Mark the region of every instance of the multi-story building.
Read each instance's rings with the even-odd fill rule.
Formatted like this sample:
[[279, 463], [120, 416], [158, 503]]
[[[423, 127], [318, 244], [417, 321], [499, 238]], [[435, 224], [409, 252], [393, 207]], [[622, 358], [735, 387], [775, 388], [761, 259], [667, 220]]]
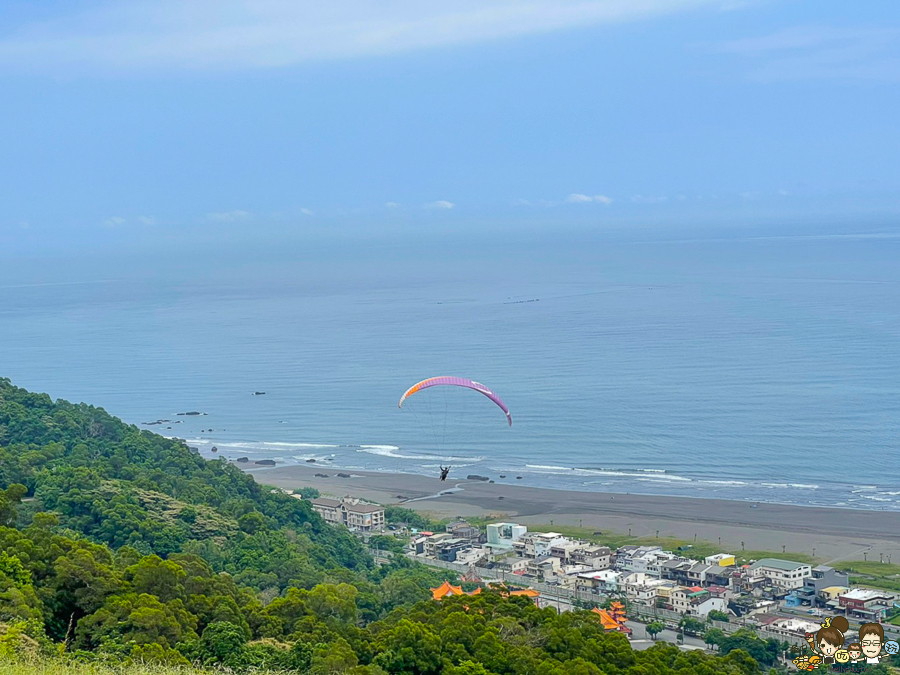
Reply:
[[481, 536], [481, 531], [478, 527], [474, 526], [463, 520], [459, 520], [447, 525], [445, 529], [449, 533], [458, 538], [461, 538], [477, 542]]
[[619, 591], [619, 582], [623, 575], [620, 572], [609, 569], [585, 572], [578, 575], [578, 579], [576, 583], [579, 590], [591, 591], [598, 593], [614, 593]]
[[810, 564], [771, 558], [766, 558], [753, 563], [748, 570], [751, 577], [762, 577], [768, 584], [778, 591], [784, 592], [802, 588], [807, 577], [811, 576], [812, 570]]
[[691, 587], [678, 586], [671, 592], [670, 599], [673, 610], [691, 616], [706, 618], [711, 610], [723, 611], [727, 611], [727, 601], [721, 597], [715, 597], [707, 590], [697, 586]]
[[341, 524], [352, 530], [365, 532], [383, 530], [385, 523], [384, 508], [378, 505], [367, 503], [357, 499], [346, 498], [339, 500], [324, 498], [318, 498], [311, 501], [313, 509], [327, 522], [333, 524]]
[[570, 561], [574, 563], [589, 565], [593, 570], [605, 570], [610, 568], [612, 563], [612, 553], [610, 547], [595, 545], [584, 545], [575, 549], [570, 556]]
[[443, 539], [435, 545], [435, 551], [434, 558], [447, 562], [456, 562], [458, 554], [461, 552], [472, 549], [472, 544], [468, 539], [458, 538]]
[[496, 523], [488, 524], [486, 528], [487, 532], [487, 544], [494, 548], [508, 549], [513, 547], [513, 543], [521, 539], [527, 532], [527, 526], [512, 523], [502, 522]]
[[546, 533], [536, 532], [531, 532], [524, 536], [522, 540], [524, 543], [524, 556], [530, 558], [539, 558], [550, 554], [551, 549], [555, 546], [560, 546], [569, 542], [568, 538], [559, 533], [550, 532]]
[[534, 558], [529, 558], [526, 567], [526, 573], [543, 581], [551, 581], [556, 575], [561, 566], [558, 558], [548, 555], [544, 555]]
[[822, 592], [826, 589], [832, 587], [849, 587], [849, 575], [843, 572], [839, 572], [832, 567], [825, 565], [819, 565], [811, 569], [811, 575], [805, 578], [803, 585], [795, 594], [802, 603], [815, 607], [824, 607], [827, 602], [833, 599]]

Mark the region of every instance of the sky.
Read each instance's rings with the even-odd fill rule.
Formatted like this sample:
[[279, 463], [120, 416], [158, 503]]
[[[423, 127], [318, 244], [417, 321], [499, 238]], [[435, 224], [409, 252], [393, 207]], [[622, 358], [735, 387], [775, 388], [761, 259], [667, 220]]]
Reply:
[[575, 0], [336, 0], [58, 1], [4, 0], [0, 25], [0, 259], [27, 259], [137, 246], [208, 245], [284, 235], [355, 237], [390, 232], [466, 229], [513, 234], [520, 228], [636, 228], [650, 224], [794, 222], [893, 224], [900, 209], [900, 5], [894, 0]]

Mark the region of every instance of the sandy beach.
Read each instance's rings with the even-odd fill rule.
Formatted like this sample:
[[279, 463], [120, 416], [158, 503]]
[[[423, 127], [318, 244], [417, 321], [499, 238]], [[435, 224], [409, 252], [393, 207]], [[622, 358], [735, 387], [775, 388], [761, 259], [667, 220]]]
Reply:
[[[845, 560], [879, 559], [882, 554], [900, 561], [900, 512], [810, 507], [753, 502], [610, 493], [553, 490], [456, 479], [441, 483], [436, 478], [407, 474], [352, 472], [350, 478], [338, 478], [335, 471], [319, 465], [248, 469], [259, 483], [295, 490], [308, 485], [329, 496], [354, 496], [384, 504], [396, 504], [440, 517], [491, 515], [527, 524], [587, 526], [596, 530], [647, 537], [672, 537], [721, 544], [724, 551], [761, 550], [777, 552], [782, 550], [806, 553], [824, 563]], [[315, 473], [328, 474], [329, 478], [315, 477]]]

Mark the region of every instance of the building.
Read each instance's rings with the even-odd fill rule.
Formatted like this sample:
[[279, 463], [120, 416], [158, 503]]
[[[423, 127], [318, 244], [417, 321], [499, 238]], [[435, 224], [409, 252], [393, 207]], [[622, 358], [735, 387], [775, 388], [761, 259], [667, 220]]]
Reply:
[[665, 551], [659, 546], [629, 546], [620, 547], [616, 553], [616, 569], [625, 572], [631, 572], [646, 573], [660, 578], [662, 564], [680, 557], [672, 553]]
[[524, 544], [524, 556], [530, 558], [539, 558], [550, 554], [551, 549], [555, 546], [561, 546], [565, 544], [570, 543], [568, 538], [559, 533], [550, 532], [546, 533], [536, 532], [530, 532], [521, 539]]
[[451, 537], [452, 538], [443, 539], [435, 544], [434, 549], [434, 558], [447, 562], [457, 562], [459, 553], [472, 549], [472, 543], [467, 539]]
[[794, 594], [802, 604], [807, 604], [813, 607], [824, 607], [827, 602], [836, 598], [823, 593], [825, 589], [832, 587], [849, 587], [849, 574], [837, 571], [832, 567], [825, 565], [819, 565], [811, 569], [811, 576], [804, 578], [804, 585]]
[[660, 587], [672, 587], [671, 583], [651, 576], [642, 572], [635, 572], [623, 577], [620, 583], [620, 589], [624, 590], [628, 600], [648, 605], [654, 605]]
[[513, 523], [502, 522], [498, 523], [488, 524], [486, 528], [487, 532], [487, 544], [493, 548], [509, 549], [513, 547], [513, 542], [520, 540], [527, 532], [527, 527]]
[[445, 532], [443, 533], [436, 533], [425, 537], [423, 549], [423, 556], [431, 558], [436, 558], [437, 556], [438, 548], [442, 542], [453, 539], [456, 539], [450, 534]]
[[542, 581], [549, 581], [553, 579], [560, 568], [560, 559], [549, 555], [543, 555], [538, 557], [527, 559], [526, 572], [529, 576], [535, 577]]
[[458, 520], [458, 521], [451, 523], [446, 526], [446, 531], [455, 537], [470, 540], [477, 542], [481, 536], [481, 530], [477, 527], [470, 524], [464, 520]]
[[494, 565], [494, 569], [503, 572], [515, 574], [525, 574], [529, 560], [523, 557], [517, 556], [510, 556], [496, 561]]
[[840, 595], [838, 599], [840, 607], [844, 609], [848, 617], [852, 617], [867, 622], [881, 622], [885, 614], [893, 605], [895, 598], [894, 594], [883, 590], [857, 588]]
[[815, 633], [821, 628], [821, 624], [800, 618], [777, 618], [765, 626], [768, 631], [794, 637], [805, 638], [806, 633]]
[[612, 564], [612, 552], [609, 547], [596, 545], [582, 545], [573, 551], [570, 557], [570, 562], [578, 564], [582, 564], [590, 566], [593, 570], [606, 570], [610, 568]]
[[670, 602], [672, 609], [683, 614], [696, 617], [706, 618], [710, 611], [714, 610], [723, 612], [727, 611], [727, 601], [721, 597], [714, 597], [709, 591], [698, 586], [689, 587], [678, 586], [670, 593]]
[[456, 551], [456, 562], [461, 564], [472, 565], [476, 564], [485, 558], [489, 555], [489, 550], [485, 548], [472, 546], [471, 548]]
[[591, 571], [579, 574], [576, 584], [576, 587], [581, 590], [597, 593], [614, 593], [619, 591], [619, 583], [623, 573], [609, 569], [603, 570]]
[[319, 497], [311, 501], [312, 507], [327, 523], [344, 525], [350, 530], [367, 532], [384, 530], [385, 522], [384, 508], [379, 505], [367, 503], [357, 499], [347, 498], [338, 500]]
[[717, 565], [723, 567], [727, 567], [734, 566], [736, 563], [734, 554], [720, 553], [708, 556], [704, 559], [704, 562], [710, 565]]
[[771, 558], [764, 558], [750, 565], [748, 572], [751, 579], [758, 578], [765, 579], [764, 584], [772, 587], [779, 592], [784, 592], [802, 588], [805, 583], [805, 579], [813, 574], [810, 564]]

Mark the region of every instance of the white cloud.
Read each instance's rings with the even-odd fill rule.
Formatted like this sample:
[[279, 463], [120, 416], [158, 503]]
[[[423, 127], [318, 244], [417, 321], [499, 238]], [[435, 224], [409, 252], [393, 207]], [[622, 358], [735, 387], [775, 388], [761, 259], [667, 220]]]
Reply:
[[137, 219], [138, 222], [144, 225], [151, 226], [156, 224], [156, 219], [151, 216], [139, 216]]
[[449, 201], [444, 200], [440, 200], [425, 204], [426, 208], [431, 209], [450, 209], [454, 208], [455, 204]]
[[663, 203], [669, 200], [667, 196], [652, 196], [634, 195], [631, 199], [632, 202], [640, 204], [654, 204]]
[[645, 20], [700, 8], [720, 9], [730, 6], [734, 0], [458, 0], [451, 2], [345, 0], [326, 2], [319, 0], [192, 0], [99, 0], [72, 8], [72, 2], [52, 20], [5, 27], [5, 38], [0, 40], [0, 66], [17, 69], [32, 68], [84, 67], [119, 71], [152, 68], [202, 69], [282, 67], [324, 59], [364, 57], [548, 32], [593, 25]]
[[867, 80], [900, 80], [900, 60], [897, 56], [897, 46], [900, 41], [900, 29], [895, 28], [803, 26], [790, 28], [767, 35], [717, 43], [714, 48], [717, 52], [729, 54], [745, 59], [750, 67], [748, 74], [753, 79], [763, 81], [776, 81], [817, 78]]
[[122, 217], [118, 216], [112, 216], [101, 222], [104, 227], [113, 228], [120, 226], [126, 223], [126, 219]]
[[303, 208], [300, 210], [301, 214], [308, 216], [313, 216], [315, 213], [311, 210], [307, 208]]
[[401, 205], [396, 202], [390, 201], [385, 204], [385, 208], [391, 209], [395, 209], [400, 207]]
[[212, 222], [233, 222], [246, 219], [252, 215], [248, 212], [243, 210], [233, 210], [235, 211], [208, 213], [206, 219]]
[[593, 196], [577, 193], [573, 193], [568, 196], [566, 201], [570, 203], [600, 203], [606, 205], [611, 204], [613, 200], [609, 197], [604, 195], [597, 195]]

